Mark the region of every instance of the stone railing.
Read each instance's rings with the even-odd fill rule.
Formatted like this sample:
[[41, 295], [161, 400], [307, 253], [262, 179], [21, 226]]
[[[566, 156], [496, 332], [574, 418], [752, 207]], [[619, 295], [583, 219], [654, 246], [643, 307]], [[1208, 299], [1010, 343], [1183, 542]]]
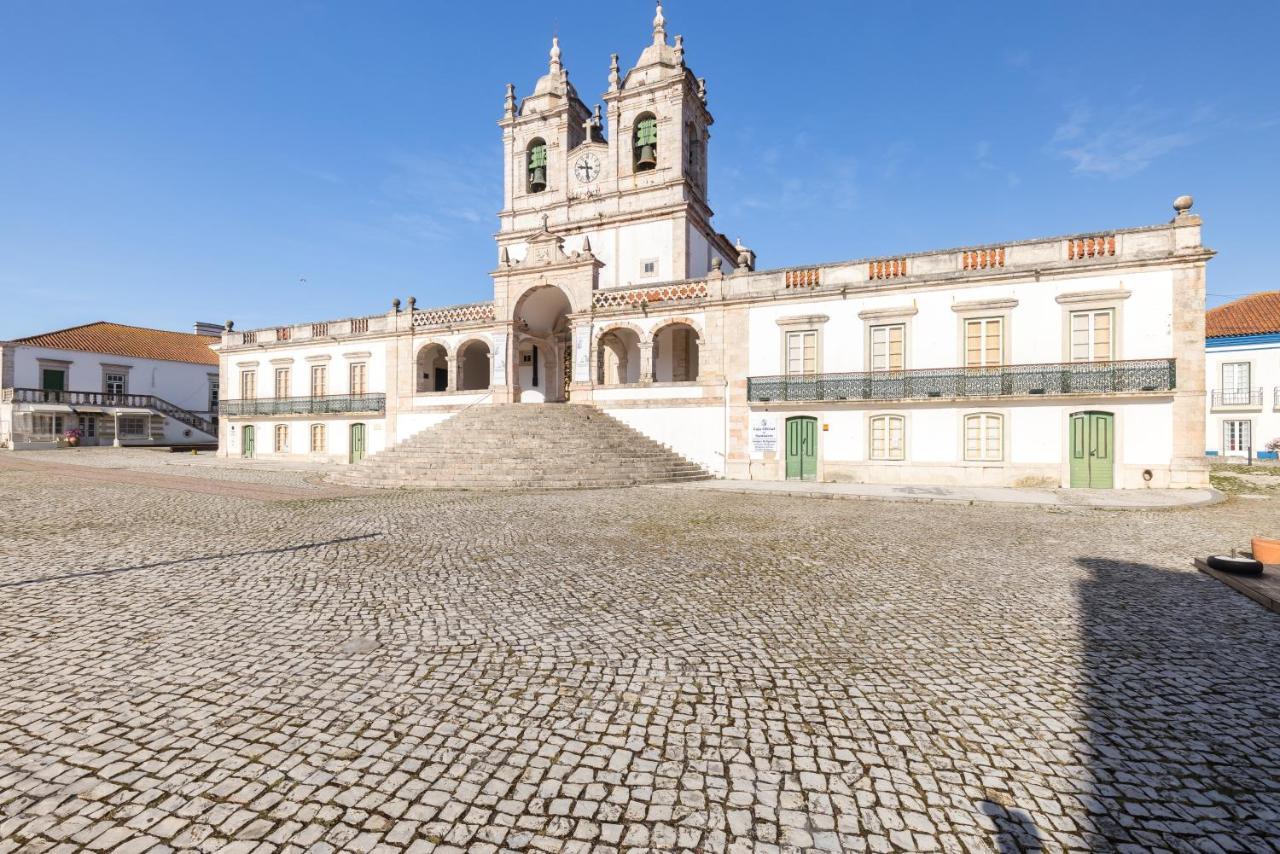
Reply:
[[829, 374], [762, 376], [748, 378], [748, 400], [756, 402], [797, 401], [881, 400], [885, 401], [1113, 393], [1118, 392], [1166, 392], [1176, 388], [1175, 360], [1171, 359], [1013, 365], [976, 368], [948, 368]]
[[484, 302], [427, 310], [415, 310], [411, 321], [414, 328], [476, 322], [492, 322], [495, 318], [495, 311], [493, 302]]
[[146, 409], [166, 416], [211, 435], [216, 435], [216, 429], [211, 421], [191, 411], [173, 404], [166, 400], [150, 394], [115, 393], [91, 391], [57, 390], [25, 388], [9, 388], [0, 393], [0, 401], [18, 403], [53, 404], [78, 407]]
[[386, 315], [375, 315], [344, 320], [307, 323], [245, 331], [239, 333], [231, 332], [231, 345], [250, 345], [280, 343], [365, 334], [389, 329]]
[[988, 248], [986, 249], [968, 250], [961, 253], [962, 270], [971, 270], [1001, 268], [1005, 266], [1005, 248], [994, 249]]
[[708, 287], [705, 280], [691, 280], [644, 287], [634, 287], [596, 291], [592, 296], [594, 308], [628, 307], [643, 304], [704, 299], [708, 296]]
[[877, 280], [903, 277], [907, 275], [907, 258], [896, 258], [894, 259], [872, 261], [868, 263], [868, 278]]
[[1088, 258], [1116, 255], [1116, 238], [1114, 234], [1107, 236], [1092, 236], [1067, 239], [1067, 256], [1069, 260], [1081, 260]]

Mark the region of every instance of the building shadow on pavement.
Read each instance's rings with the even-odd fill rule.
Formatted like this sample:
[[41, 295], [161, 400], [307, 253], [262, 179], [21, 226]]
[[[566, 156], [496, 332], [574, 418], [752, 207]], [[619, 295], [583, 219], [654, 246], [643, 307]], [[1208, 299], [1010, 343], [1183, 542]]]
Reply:
[[382, 533], [372, 533], [276, 548], [188, 557], [121, 567], [99, 569], [45, 576], [9, 582], [0, 582], [0, 588], [14, 588], [38, 584], [92, 577], [107, 576], [141, 570], [173, 566], [184, 564], [248, 557], [285, 554], [381, 537]]
[[1280, 838], [1280, 617], [1200, 574], [1165, 570], [1149, 564], [1081, 557], [1076, 562], [1090, 574], [1079, 586], [1082, 630], [1081, 692], [1084, 726], [1078, 733], [1084, 779], [1074, 787], [1085, 817], [1078, 827], [1090, 850], [1272, 851]]

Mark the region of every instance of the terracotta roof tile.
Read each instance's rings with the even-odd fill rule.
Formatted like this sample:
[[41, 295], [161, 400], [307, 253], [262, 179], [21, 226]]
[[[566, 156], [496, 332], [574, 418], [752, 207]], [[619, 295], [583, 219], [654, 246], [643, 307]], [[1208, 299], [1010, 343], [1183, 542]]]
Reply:
[[218, 338], [186, 333], [152, 329], [100, 321], [92, 323], [19, 339], [15, 343], [59, 349], [78, 350], [114, 355], [212, 365], [218, 365], [218, 355], [208, 346], [219, 342]]
[[1280, 290], [1252, 294], [1209, 310], [1206, 314], [1206, 338], [1273, 333], [1280, 332]]

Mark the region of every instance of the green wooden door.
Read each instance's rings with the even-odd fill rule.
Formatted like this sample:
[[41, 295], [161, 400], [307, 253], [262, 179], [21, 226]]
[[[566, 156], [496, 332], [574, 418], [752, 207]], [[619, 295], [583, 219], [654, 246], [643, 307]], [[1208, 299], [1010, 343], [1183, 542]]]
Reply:
[[1070, 483], [1072, 488], [1114, 488], [1114, 417], [1112, 413], [1094, 412], [1083, 412], [1070, 415]]
[[246, 425], [242, 427], [241, 444], [243, 458], [254, 458], [255, 431], [253, 425]]
[[816, 417], [796, 417], [786, 420], [786, 479], [791, 480], [816, 481], [817, 443]]
[[365, 425], [362, 423], [356, 423], [351, 425], [350, 430], [350, 441], [349, 462], [353, 464], [361, 461], [365, 455]]

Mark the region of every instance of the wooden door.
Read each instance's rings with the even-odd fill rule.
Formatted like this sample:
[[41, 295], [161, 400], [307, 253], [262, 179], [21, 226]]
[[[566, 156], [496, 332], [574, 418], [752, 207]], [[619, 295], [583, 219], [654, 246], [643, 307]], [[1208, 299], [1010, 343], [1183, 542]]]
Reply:
[[1071, 415], [1070, 426], [1070, 482], [1072, 488], [1114, 488], [1114, 414], [1101, 412], [1082, 412]]
[[796, 417], [787, 419], [786, 426], [786, 479], [791, 480], [799, 480], [812, 481], [816, 480], [817, 441], [816, 417]]
[[360, 462], [365, 457], [365, 425], [362, 423], [356, 423], [351, 425], [350, 430], [350, 439], [349, 462], [353, 464]]
[[244, 425], [242, 428], [241, 440], [242, 452], [242, 458], [254, 458], [255, 431], [253, 425]]

